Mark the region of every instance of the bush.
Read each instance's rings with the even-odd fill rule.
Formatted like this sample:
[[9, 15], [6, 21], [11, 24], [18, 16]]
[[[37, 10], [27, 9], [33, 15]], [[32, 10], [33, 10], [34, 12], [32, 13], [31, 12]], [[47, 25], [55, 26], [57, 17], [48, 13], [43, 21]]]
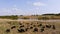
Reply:
[[18, 16], [16, 14], [15, 16], [13, 15], [11, 16], [0, 16], [0, 18], [7, 19], [18, 19]]
[[50, 18], [47, 17], [38, 17], [38, 20], [42, 19], [45, 20]]
[[30, 19], [28, 17], [24, 17], [23, 19]]

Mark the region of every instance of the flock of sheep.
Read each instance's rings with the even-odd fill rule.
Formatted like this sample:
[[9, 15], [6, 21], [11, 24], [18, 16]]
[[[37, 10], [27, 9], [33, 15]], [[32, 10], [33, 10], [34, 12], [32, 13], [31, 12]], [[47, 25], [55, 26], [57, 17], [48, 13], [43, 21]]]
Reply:
[[55, 30], [56, 29], [55, 25], [48, 24], [38, 23], [39, 22], [33, 23], [26, 23], [24, 24], [20, 22], [19, 24], [19, 28], [15, 27], [17, 26], [15, 25], [11, 27], [10, 28], [10, 29], [6, 29], [6, 30], [4, 31], [8, 33], [12, 31], [10, 30], [11, 29], [17, 28], [17, 32], [19, 33], [30, 32], [28, 31], [37, 32], [44, 32], [46, 28], [47, 29], [51, 29]]

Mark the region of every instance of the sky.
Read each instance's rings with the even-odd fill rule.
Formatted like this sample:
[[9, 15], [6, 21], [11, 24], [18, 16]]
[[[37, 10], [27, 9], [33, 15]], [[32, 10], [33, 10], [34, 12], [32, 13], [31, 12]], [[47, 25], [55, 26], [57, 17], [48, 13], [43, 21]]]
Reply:
[[60, 0], [0, 0], [0, 15], [32, 15], [36, 14], [34, 15], [38, 14], [39, 15], [49, 13], [60, 13]]

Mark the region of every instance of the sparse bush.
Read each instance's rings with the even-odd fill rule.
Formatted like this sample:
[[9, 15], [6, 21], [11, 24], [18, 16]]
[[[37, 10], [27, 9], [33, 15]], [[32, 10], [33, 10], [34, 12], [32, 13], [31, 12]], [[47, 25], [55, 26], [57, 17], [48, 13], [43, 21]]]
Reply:
[[18, 19], [18, 16], [17, 15], [14, 15], [10, 16], [0, 16], [0, 18], [7, 19], [14, 19], [12, 20], [17, 19]]
[[24, 19], [30, 19], [27, 17], [23, 17], [25, 18], [21, 18]]
[[47, 17], [38, 17], [38, 20], [44, 19], [42, 20], [50, 19]]

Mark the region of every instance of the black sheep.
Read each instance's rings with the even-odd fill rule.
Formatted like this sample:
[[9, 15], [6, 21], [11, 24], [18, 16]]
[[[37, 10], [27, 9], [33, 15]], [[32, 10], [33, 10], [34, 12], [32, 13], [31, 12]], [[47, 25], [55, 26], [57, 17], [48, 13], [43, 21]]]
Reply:
[[18, 28], [20, 28], [24, 27], [24, 25], [22, 25]]
[[47, 28], [51, 28], [51, 25], [46, 25]]
[[10, 29], [7, 29], [6, 31], [7, 33], [10, 32]]
[[45, 26], [40, 27], [43, 28], [45, 28]]
[[16, 28], [16, 26], [12, 26], [11, 29]]
[[28, 25], [29, 25], [29, 23], [25, 23]]
[[53, 27], [51, 28], [56, 29], [54, 24], [53, 26], [52, 24]]
[[30, 29], [33, 29], [33, 27], [30, 27]]
[[33, 25], [33, 27], [36, 27], [36, 25]]
[[42, 26], [42, 24], [39, 24], [38, 27]]
[[44, 30], [44, 28], [39, 29], [41, 30], [42, 33]]
[[25, 31], [28, 31], [29, 28], [25, 28]]
[[38, 28], [34, 28], [33, 32], [38, 32]]
[[18, 29], [18, 32], [22, 33], [26, 31], [23, 29]]
[[19, 25], [22, 25], [22, 23], [19, 23]]

